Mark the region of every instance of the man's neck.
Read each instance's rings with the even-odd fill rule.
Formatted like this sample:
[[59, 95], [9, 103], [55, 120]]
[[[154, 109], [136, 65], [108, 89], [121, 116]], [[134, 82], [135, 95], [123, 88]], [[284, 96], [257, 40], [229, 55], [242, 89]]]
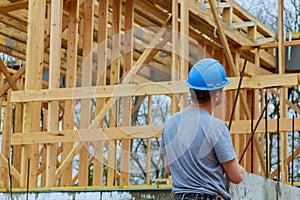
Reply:
[[199, 104], [192, 102], [190, 106], [191, 108], [195, 108], [205, 110], [210, 114], [212, 114], [212, 107], [210, 102], [206, 104]]

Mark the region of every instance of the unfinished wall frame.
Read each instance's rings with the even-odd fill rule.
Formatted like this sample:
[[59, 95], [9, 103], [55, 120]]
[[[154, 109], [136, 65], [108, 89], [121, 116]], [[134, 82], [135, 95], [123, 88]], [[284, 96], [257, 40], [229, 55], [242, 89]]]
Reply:
[[[4, 108], [4, 115], [0, 161], [1, 178], [0, 188], [9, 189], [8, 165], [10, 166], [14, 187], [26, 188], [29, 180], [29, 188], [72, 187], [87, 187], [92, 185], [99, 187], [127, 187], [133, 184], [132, 175], [134, 171], [133, 161], [134, 141], [140, 141], [145, 148], [145, 156], [139, 158], [141, 166], [139, 172], [143, 174], [145, 188], [155, 183], [154, 168], [163, 167], [161, 159], [155, 163], [152, 156], [157, 154], [154, 144], [161, 135], [163, 120], [159, 123], [154, 119], [156, 114], [152, 107], [158, 106], [154, 100], [157, 95], [163, 96], [168, 102], [169, 113], [173, 114], [188, 105], [188, 89], [185, 84], [189, 69], [198, 60], [205, 57], [212, 57], [219, 60], [224, 66], [231, 82], [225, 89], [225, 98], [223, 103], [214, 114], [228, 123], [233, 106], [244, 62], [247, 63], [230, 131], [237, 156], [241, 156], [255, 126], [257, 125], [252, 142], [245, 154], [241, 163], [249, 172], [273, 178], [277, 175], [277, 170], [271, 172], [266, 160], [264, 135], [279, 131], [281, 139], [282, 181], [287, 182], [288, 164], [293, 158], [287, 153], [288, 147], [286, 133], [292, 130], [292, 119], [287, 116], [287, 106], [300, 114], [300, 109], [287, 99], [286, 88], [299, 86], [299, 74], [284, 74], [284, 59], [280, 58], [280, 73], [276, 75], [276, 57], [272, 52], [277, 48], [281, 49], [286, 45], [300, 45], [300, 42], [274, 42], [275, 34], [234, 2], [210, 0], [199, 1], [195, 0], [146, 0], [142, 1], [124, 0], [80, 0], [32, 0], [13, 3], [6, 0], [0, 0], [0, 52], [27, 62], [17, 71], [7, 67], [7, 63], [0, 61], [0, 107]], [[278, 96], [281, 109], [278, 130], [276, 119], [267, 118], [257, 123], [270, 94]], [[134, 119], [142, 106], [145, 106], [147, 123], [136, 125]], [[295, 118], [295, 131], [300, 131], [300, 120]], [[300, 149], [295, 149], [294, 157], [300, 154]], [[263, 38], [264, 42], [257, 44], [257, 38]], [[78, 161], [78, 171], [73, 165]]]

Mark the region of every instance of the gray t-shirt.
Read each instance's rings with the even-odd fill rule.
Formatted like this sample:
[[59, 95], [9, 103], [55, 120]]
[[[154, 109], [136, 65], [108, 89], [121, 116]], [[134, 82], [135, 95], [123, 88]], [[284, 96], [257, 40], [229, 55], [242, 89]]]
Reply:
[[225, 123], [221, 120], [210, 115], [207, 111], [193, 108], [186, 108], [175, 114], [166, 122], [163, 128], [162, 136], [161, 153], [167, 155], [169, 167], [172, 175], [173, 187], [172, 189], [173, 193], [203, 193], [215, 195], [221, 194], [225, 197], [231, 197], [226, 190], [226, 176], [222, 167], [221, 163], [232, 160], [236, 157], [228, 129]]

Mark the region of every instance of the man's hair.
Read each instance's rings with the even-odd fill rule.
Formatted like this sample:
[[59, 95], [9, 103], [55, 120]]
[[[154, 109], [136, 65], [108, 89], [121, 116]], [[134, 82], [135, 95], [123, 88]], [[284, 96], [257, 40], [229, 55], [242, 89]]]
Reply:
[[211, 99], [211, 95], [213, 95], [216, 90], [212, 91], [204, 90], [199, 90], [191, 88], [190, 87], [191, 98], [193, 102], [197, 103], [204, 104], [210, 101]]

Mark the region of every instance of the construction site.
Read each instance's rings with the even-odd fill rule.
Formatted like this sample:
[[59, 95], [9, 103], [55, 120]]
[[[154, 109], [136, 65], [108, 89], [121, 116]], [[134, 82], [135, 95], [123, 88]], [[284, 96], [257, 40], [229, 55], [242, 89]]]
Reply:
[[185, 85], [189, 70], [198, 61], [204, 58], [214, 58], [223, 65], [230, 83], [225, 88], [223, 103], [214, 111], [214, 115], [228, 124], [234, 148], [238, 159], [247, 172], [244, 180], [240, 185], [230, 184], [230, 192], [233, 200], [248, 199], [300, 199], [300, 165], [298, 159], [299, 152], [300, 109], [293, 95], [299, 90], [300, 76], [300, 32], [294, 32], [288, 36], [283, 27], [284, 0], [278, 0], [278, 33], [273, 31], [233, 0], [0, 0], [0, 139], [0, 199], [129, 199], [172, 199], [172, 177], [167, 175], [163, 158], [160, 154], [160, 145], [164, 121], [190, 104], [189, 88]]

